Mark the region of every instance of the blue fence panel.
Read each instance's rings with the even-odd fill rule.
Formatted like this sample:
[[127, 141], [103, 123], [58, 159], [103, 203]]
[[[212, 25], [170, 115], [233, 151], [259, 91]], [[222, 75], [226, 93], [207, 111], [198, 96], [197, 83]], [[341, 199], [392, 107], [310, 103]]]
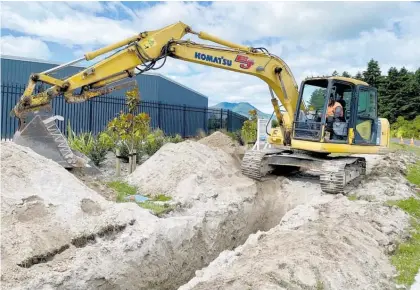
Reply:
[[[138, 113], [144, 112], [149, 115], [152, 129], [161, 128], [166, 135], [172, 135], [178, 134], [184, 137], [189, 137], [196, 136], [199, 130], [209, 133], [219, 129], [225, 129], [229, 131], [235, 131], [241, 128], [243, 123], [247, 118], [228, 110], [218, 109], [210, 109], [206, 107], [195, 107], [183, 105], [177, 105], [154, 102], [142, 101], [138, 107]], [[54, 114], [63, 116], [65, 121], [57, 123], [62, 133], [67, 134], [67, 123], [70, 122], [73, 131], [77, 133], [86, 132], [91, 132], [97, 134], [105, 129], [110, 120], [118, 116], [119, 112], [128, 112], [124, 97], [104, 96], [80, 103], [67, 103], [63, 97], [58, 97], [53, 100], [52, 105]], [[22, 85], [1, 84], [1, 103], [2, 107], [1, 124], [1, 139], [11, 139], [18, 128], [18, 122], [16, 118], [11, 116], [10, 112], [15, 105], [19, 100], [25, 89]], [[43, 89], [37, 87], [36, 93]]]

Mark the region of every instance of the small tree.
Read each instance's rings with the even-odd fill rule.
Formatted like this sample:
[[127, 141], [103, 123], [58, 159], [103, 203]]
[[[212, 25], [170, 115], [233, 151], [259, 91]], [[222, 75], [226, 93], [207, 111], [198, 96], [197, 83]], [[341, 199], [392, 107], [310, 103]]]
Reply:
[[[110, 121], [108, 125], [108, 133], [117, 145], [127, 146], [130, 156], [132, 156], [137, 145], [145, 139], [150, 130], [150, 117], [145, 113], [136, 114], [137, 108], [140, 100], [139, 95], [138, 87], [135, 88], [126, 92], [128, 111], [128, 113], [120, 112], [119, 116]], [[132, 165], [131, 161], [130, 165]]]
[[256, 110], [251, 110], [249, 111], [250, 119], [245, 121], [241, 130], [241, 136], [244, 141], [245, 144], [252, 143], [250, 142], [255, 142], [257, 138], [257, 114]]

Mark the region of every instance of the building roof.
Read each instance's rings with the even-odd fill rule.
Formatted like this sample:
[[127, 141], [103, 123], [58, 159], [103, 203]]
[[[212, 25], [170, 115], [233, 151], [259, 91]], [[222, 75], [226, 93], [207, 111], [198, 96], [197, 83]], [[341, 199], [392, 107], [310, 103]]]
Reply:
[[[40, 63], [55, 65], [57, 66], [63, 64], [61, 63], [55, 62], [38, 59], [15, 56], [0, 54], [0, 58], [5, 59], [15, 60], [22, 61], [26, 61]], [[199, 95], [208, 99], [208, 97], [197, 91], [184, 85], [177, 82], [168, 77], [158, 73], [154, 73], [146, 72], [141, 74], [159, 77], [175, 84]], [[80, 66], [72, 65], [69, 67], [82, 68], [86, 68], [86, 66]]]

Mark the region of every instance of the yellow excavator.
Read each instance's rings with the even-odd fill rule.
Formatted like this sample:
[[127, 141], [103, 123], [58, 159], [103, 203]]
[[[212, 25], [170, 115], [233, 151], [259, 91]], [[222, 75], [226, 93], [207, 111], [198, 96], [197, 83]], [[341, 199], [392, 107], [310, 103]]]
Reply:
[[[347, 184], [358, 181], [366, 172], [366, 158], [349, 154], [381, 154], [388, 151], [390, 139], [390, 123], [377, 115], [377, 90], [361, 80], [342, 77], [313, 77], [305, 79], [302, 83], [299, 90], [291, 71], [285, 62], [262, 47], [250, 47], [233, 43], [208, 34], [204, 32], [195, 32], [186, 24], [179, 22], [154, 31], [147, 31], [92, 52], [86, 53], [84, 57], [39, 73], [32, 74], [24, 94], [14, 108], [13, 113], [19, 120], [19, 128], [14, 137], [16, 143], [32, 148], [36, 152], [54, 160], [67, 168], [86, 166], [87, 160], [69, 148], [66, 138], [62, 135], [55, 122], [57, 117], [52, 114], [51, 102], [55, 97], [63, 95], [67, 103], [79, 103], [103, 95], [112, 91], [134, 85], [133, 77], [146, 71], [158, 69], [163, 65], [168, 57], [255, 76], [267, 83], [271, 97], [271, 101], [279, 126], [270, 130], [268, 137], [269, 148], [262, 150], [247, 150], [242, 161], [242, 171], [244, 175], [257, 180], [263, 180], [278, 167], [312, 169], [320, 171], [320, 183], [323, 191], [329, 193], [343, 193]], [[85, 60], [90, 61], [102, 55], [114, 52], [114, 53], [64, 80], [49, 76], [53, 72]], [[181, 40], [187, 33], [219, 45], [200, 44], [189, 40]], [[51, 86], [42, 92], [33, 94], [37, 83], [44, 83]], [[283, 105], [281, 110], [278, 101]]]

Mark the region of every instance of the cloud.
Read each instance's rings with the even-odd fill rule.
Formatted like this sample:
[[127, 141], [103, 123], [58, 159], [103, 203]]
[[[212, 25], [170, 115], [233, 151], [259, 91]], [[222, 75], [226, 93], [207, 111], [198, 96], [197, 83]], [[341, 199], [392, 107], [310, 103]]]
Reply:
[[[307, 76], [330, 75], [335, 69], [339, 72], [347, 71], [353, 75], [364, 70], [368, 61], [372, 58], [379, 61], [383, 74], [392, 66], [400, 67], [405, 66], [411, 70], [418, 69], [420, 62], [420, 16], [420, 4], [411, 2], [250, 2], [241, 3], [218, 1], [205, 6], [195, 2], [172, 2], [142, 3], [140, 8], [134, 5], [117, 2], [71, 2], [67, 3], [37, 2], [20, 3], [4, 2], [1, 9], [2, 27], [25, 35], [37, 43], [51, 42], [71, 48], [77, 57], [89, 51], [146, 30], [155, 30], [179, 21], [189, 24], [196, 31], [205, 31], [227, 40], [239, 43], [251, 43], [255, 46], [263, 46], [283, 59], [290, 67], [298, 84]], [[272, 111], [267, 85], [258, 78], [185, 62], [168, 58], [164, 67], [156, 72], [167, 76], [208, 96], [210, 105], [221, 101], [248, 101], [267, 113]], [[201, 43], [209, 43], [198, 39], [194, 35], [188, 38]], [[20, 50], [15, 50], [15, 54], [20, 54]], [[15, 47], [24, 46], [15, 43]]]
[[20, 37], [16, 37], [9, 35], [7, 36], [2, 36], [0, 40], [1, 48], [1, 54], [8, 55], [19, 56], [47, 60], [51, 57], [51, 53], [46, 43], [45, 43], [40, 40], [29, 37], [24, 36]]

